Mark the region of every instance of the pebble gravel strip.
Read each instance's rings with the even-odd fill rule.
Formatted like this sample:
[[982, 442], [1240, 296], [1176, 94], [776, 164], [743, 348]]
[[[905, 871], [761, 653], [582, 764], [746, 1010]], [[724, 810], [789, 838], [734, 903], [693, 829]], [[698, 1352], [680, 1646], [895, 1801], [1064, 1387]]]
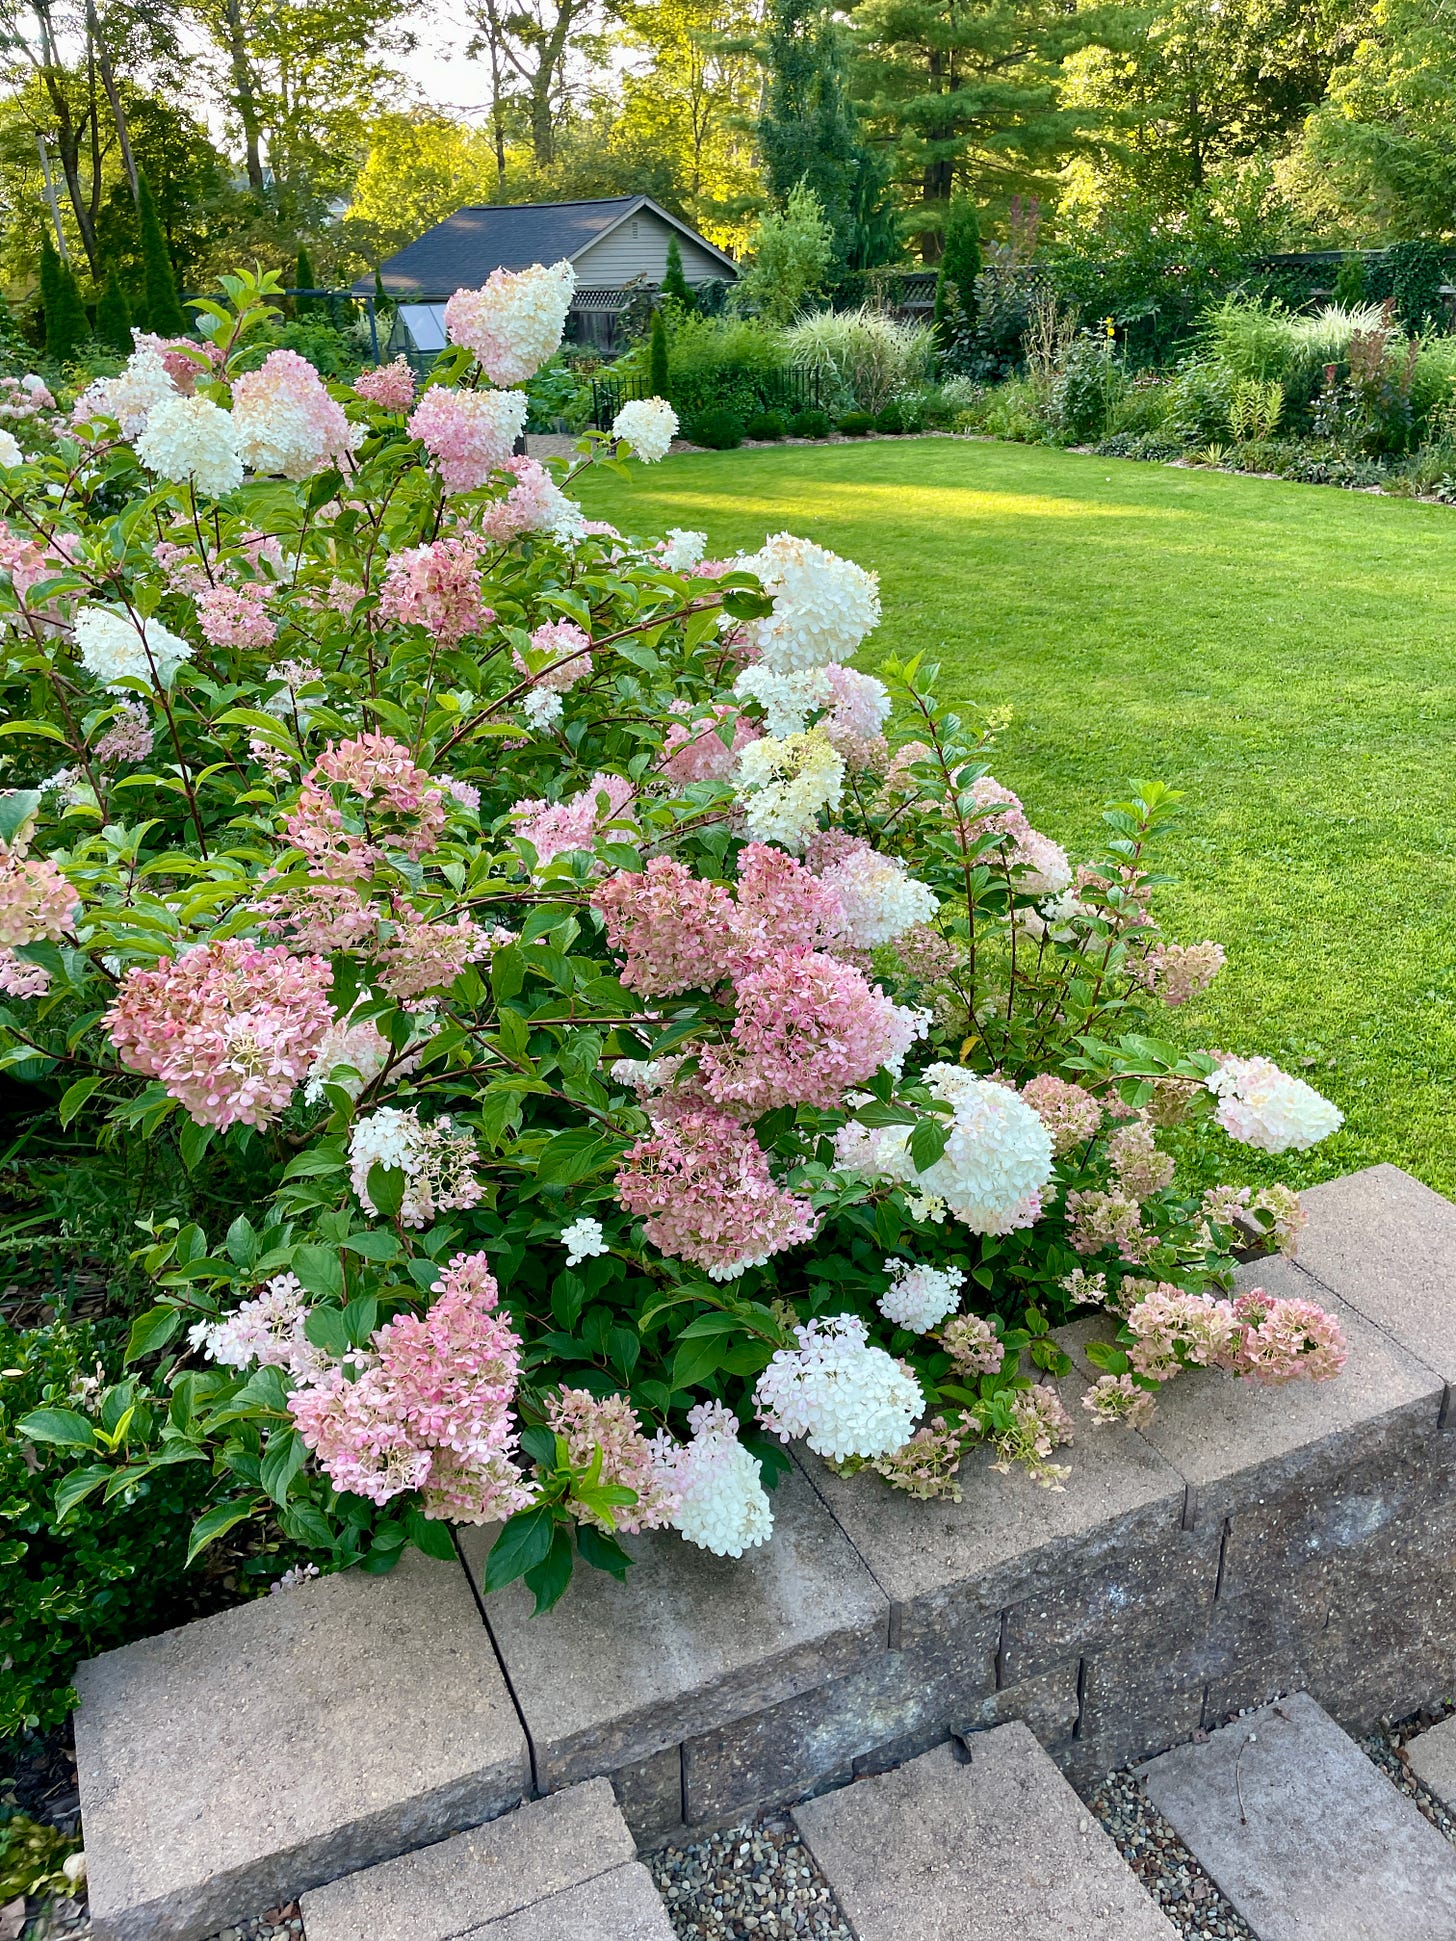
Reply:
[[1133, 1773], [1119, 1770], [1097, 1781], [1085, 1799], [1148, 1895], [1155, 1901], [1185, 1941], [1255, 1941], [1252, 1930], [1228, 1903], [1170, 1825], [1154, 1807]]
[[770, 1813], [683, 1846], [667, 1846], [641, 1856], [652, 1873], [679, 1941], [786, 1941], [803, 1936], [809, 1941], [853, 1941], [852, 1931], [844, 1921], [819, 1870], [788, 1820]]
[[[84, 1902], [62, 1900], [52, 1902], [32, 1915], [23, 1931], [23, 1941], [89, 1941], [93, 1933]], [[303, 1926], [297, 1902], [280, 1909], [274, 1909], [224, 1929], [210, 1941], [301, 1941]]]

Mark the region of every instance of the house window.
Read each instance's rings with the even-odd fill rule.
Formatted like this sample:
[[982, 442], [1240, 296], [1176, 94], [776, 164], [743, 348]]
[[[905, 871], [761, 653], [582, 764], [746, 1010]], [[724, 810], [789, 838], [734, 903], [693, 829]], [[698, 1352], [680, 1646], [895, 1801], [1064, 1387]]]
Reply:
[[639, 220], [635, 217], [631, 219], [631, 235], [635, 240], [639, 235]]

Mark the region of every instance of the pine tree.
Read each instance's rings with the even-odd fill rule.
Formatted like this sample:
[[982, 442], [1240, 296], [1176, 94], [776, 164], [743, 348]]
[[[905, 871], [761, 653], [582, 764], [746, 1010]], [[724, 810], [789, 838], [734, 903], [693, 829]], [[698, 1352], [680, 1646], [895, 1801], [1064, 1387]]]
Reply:
[[57, 254], [47, 234], [42, 242], [41, 285], [45, 324], [45, 347], [48, 359], [56, 365], [64, 365], [72, 361], [91, 335], [91, 328], [73, 271]]
[[125, 293], [115, 268], [111, 267], [108, 271], [96, 313], [96, 337], [103, 345], [123, 356], [129, 355], [133, 348], [130, 310]]
[[663, 313], [660, 308], [653, 311], [649, 336], [648, 373], [649, 393], [654, 396], [667, 399], [669, 394], [669, 368], [667, 332]]
[[660, 296], [665, 300], [673, 300], [689, 310], [695, 308], [695, 296], [685, 277], [678, 238], [675, 233], [669, 237], [665, 271], [660, 290]]
[[975, 204], [966, 196], [954, 196], [947, 211], [941, 260], [935, 289], [934, 320], [942, 347], [956, 328], [973, 326], [978, 308], [976, 282], [983, 265], [979, 220]]
[[[300, 245], [296, 258], [294, 278], [294, 288], [299, 291], [312, 290], [318, 287], [314, 270], [306, 248]], [[295, 315], [300, 319], [323, 312], [326, 307], [322, 298], [301, 295], [295, 298]]]
[[143, 297], [140, 320], [149, 331], [163, 337], [180, 336], [189, 333], [190, 323], [180, 304], [174, 270], [153, 197], [144, 174], [138, 182], [138, 214], [143, 274]]

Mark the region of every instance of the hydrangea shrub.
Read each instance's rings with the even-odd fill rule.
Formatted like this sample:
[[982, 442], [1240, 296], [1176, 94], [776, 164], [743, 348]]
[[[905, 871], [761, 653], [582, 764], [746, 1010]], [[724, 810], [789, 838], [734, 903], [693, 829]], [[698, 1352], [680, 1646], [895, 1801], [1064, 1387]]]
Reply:
[[[1299, 1212], [1287, 1190], [1180, 1187], [1165, 1129], [1200, 1114], [1262, 1153], [1310, 1146], [1340, 1123], [1335, 1108], [1263, 1058], [1182, 1052], [1157, 1036], [1158, 1012], [1194, 999], [1223, 963], [1216, 944], [1169, 939], [1154, 916], [1155, 852], [1177, 797], [1149, 783], [1106, 812], [1103, 850], [1076, 868], [991, 771], [989, 740], [937, 703], [934, 669], [890, 661], [876, 678], [848, 665], [880, 619], [875, 576], [789, 533], [736, 560], [708, 560], [698, 533], [642, 543], [585, 519], [566, 489], [581, 465], [661, 457], [676, 426], [661, 400], [639, 400], [556, 470], [515, 454], [527, 378], [557, 347], [571, 280], [563, 264], [456, 294], [446, 312], [453, 343], [421, 390], [402, 364], [330, 388], [286, 350], [246, 368], [271, 286], [239, 276], [202, 315], [202, 342], [142, 340], [122, 375], [26, 417], [0, 483], [9, 792], [0, 798], [0, 1060], [76, 1140], [115, 1149], [173, 1140], [193, 1171], [245, 1154], [270, 1189], [221, 1229], [144, 1216], [140, 1257], [158, 1292], [132, 1329], [127, 1377], [81, 1406], [32, 1412], [25, 1433], [69, 1458], [57, 1508], [128, 1497], [166, 1464], [189, 1463], [210, 1479], [193, 1549], [258, 1518], [323, 1564], [387, 1568], [408, 1541], [447, 1556], [449, 1521], [499, 1525], [487, 1582], [525, 1578], [543, 1607], [562, 1594], [576, 1559], [621, 1574], [623, 1534], [662, 1528], [732, 1557], [773, 1538], [771, 1487], [789, 1440], [922, 1499], [960, 1493], [962, 1457], [977, 1442], [1057, 1488], [1074, 1429], [1147, 1415], [1161, 1383], [1197, 1365], [1262, 1382], [1335, 1375], [1344, 1353], [1335, 1321], [1310, 1304], [1232, 1291], [1232, 1248], [1261, 1232], [1292, 1246]], [[1080, 1424], [1058, 1399], [1053, 1322], [1092, 1307], [1111, 1318]]]

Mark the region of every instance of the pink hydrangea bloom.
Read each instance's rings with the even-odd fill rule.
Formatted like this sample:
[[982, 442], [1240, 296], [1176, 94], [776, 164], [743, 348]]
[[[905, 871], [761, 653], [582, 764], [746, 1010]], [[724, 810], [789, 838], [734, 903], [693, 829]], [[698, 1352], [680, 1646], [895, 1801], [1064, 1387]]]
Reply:
[[730, 934], [735, 907], [727, 887], [695, 876], [682, 862], [656, 856], [641, 873], [617, 872], [594, 892], [591, 903], [604, 917], [610, 947], [625, 952], [622, 983], [646, 996], [673, 996], [690, 988], [708, 988], [724, 975], [724, 941]]
[[1067, 1198], [1068, 1236], [1077, 1252], [1086, 1255], [1114, 1248], [1122, 1259], [1131, 1264], [1147, 1261], [1157, 1244], [1157, 1236], [1143, 1227], [1139, 1202], [1123, 1193], [1088, 1190], [1070, 1193]]
[[1265, 1385], [1278, 1385], [1301, 1376], [1314, 1380], [1329, 1380], [1339, 1375], [1348, 1356], [1344, 1334], [1336, 1318], [1313, 1302], [1296, 1298], [1274, 1298], [1258, 1287], [1236, 1297], [1232, 1305], [1237, 1328], [1234, 1352], [1236, 1371]]
[[344, 459], [354, 448], [356, 428], [350, 426], [342, 407], [330, 397], [313, 366], [291, 349], [274, 349], [258, 371], [241, 375], [233, 382], [233, 420], [239, 455], [247, 468], [263, 474], [280, 474], [294, 480], [307, 478]]
[[293, 951], [332, 953], [352, 950], [375, 936], [381, 913], [371, 904], [362, 900], [353, 883], [326, 883], [298, 887], [284, 896], [263, 898], [254, 905], [268, 934], [281, 938]]
[[567, 260], [548, 267], [538, 264], [517, 272], [495, 269], [481, 289], [458, 289], [445, 305], [445, 328], [451, 341], [468, 347], [494, 385], [516, 385], [532, 375], [559, 347], [576, 278]]
[[294, 957], [281, 945], [262, 948], [244, 938], [199, 945], [161, 968], [130, 970], [104, 1022], [124, 1066], [159, 1080], [197, 1123], [225, 1128], [235, 1123], [263, 1127], [285, 1110], [333, 1016], [327, 997], [332, 975], [328, 960], [319, 956]]
[[630, 1212], [644, 1217], [644, 1234], [662, 1253], [702, 1267], [713, 1281], [729, 1280], [778, 1252], [811, 1239], [818, 1221], [810, 1204], [774, 1183], [766, 1156], [749, 1128], [716, 1108], [689, 1108], [661, 1124], [624, 1154], [617, 1180], [617, 1197]]
[[597, 773], [585, 790], [563, 802], [554, 804], [542, 799], [523, 799], [510, 813], [519, 835], [531, 843], [536, 853], [538, 871], [545, 868], [556, 856], [575, 849], [591, 849], [605, 824], [622, 819], [635, 794], [633, 783], [626, 777]]
[[491, 935], [466, 915], [460, 915], [453, 923], [428, 921], [411, 910], [397, 913], [395, 932], [381, 953], [381, 982], [387, 994], [407, 1006], [427, 992], [448, 988], [468, 964], [489, 955]]
[[336, 1487], [381, 1505], [411, 1487], [424, 1491], [424, 1515], [480, 1523], [508, 1517], [532, 1499], [514, 1459], [516, 1431], [510, 1410], [518, 1380], [520, 1340], [505, 1317], [497, 1312], [498, 1292], [484, 1254], [456, 1255], [436, 1285], [436, 1299], [424, 1317], [401, 1314], [374, 1332], [368, 1364], [351, 1381], [341, 1367], [328, 1371], [318, 1382], [289, 1396], [289, 1407], [302, 1437]]
[[357, 395], [395, 413], [407, 411], [413, 402], [416, 388], [414, 375], [406, 359], [401, 355], [391, 363], [360, 374], [353, 385]]
[[515, 482], [505, 496], [481, 509], [477, 523], [482, 534], [497, 544], [503, 544], [524, 532], [551, 532], [574, 508], [560, 491], [550, 473], [537, 461], [526, 456], [511, 456], [500, 469], [512, 474]]
[[737, 1011], [729, 1044], [706, 1047], [701, 1056], [703, 1082], [710, 1095], [721, 1104], [738, 1106], [755, 1116], [779, 1106], [805, 1104], [831, 1108], [883, 1066], [900, 1062], [921, 1028], [918, 1020], [872, 987], [855, 967], [823, 953], [778, 951], [735, 980]]
[[474, 490], [505, 466], [525, 425], [527, 402], [523, 393], [456, 391], [437, 384], [427, 389], [409, 419], [409, 431], [431, 455], [447, 493], [456, 494]]
[[50, 859], [25, 856], [23, 844], [10, 848], [0, 842], [0, 946], [11, 948], [43, 940], [58, 941], [72, 931], [81, 906], [75, 889]]
[[1159, 944], [1149, 950], [1140, 967], [1140, 975], [1146, 986], [1171, 1007], [1182, 1005], [1206, 990], [1225, 965], [1226, 957], [1223, 947], [1210, 941], [1191, 945]]
[[13, 588], [23, 604], [35, 583], [59, 572], [79, 551], [79, 540], [74, 534], [53, 531], [42, 540], [15, 531], [4, 521], [0, 519], [0, 568], [9, 574]]
[[600, 1482], [634, 1490], [637, 1502], [614, 1509], [612, 1523], [580, 1505], [572, 1506], [581, 1519], [600, 1528], [632, 1533], [667, 1526], [679, 1504], [668, 1478], [655, 1467], [653, 1447], [645, 1436], [639, 1418], [626, 1397], [616, 1393], [598, 1400], [585, 1389], [562, 1388], [546, 1400], [546, 1426], [566, 1439], [571, 1465], [580, 1468], [590, 1465], [594, 1450], [602, 1452]]
[[307, 1296], [294, 1273], [275, 1275], [260, 1292], [215, 1321], [198, 1323], [189, 1330], [189, 1343], [220, 1364], [240, 1369], [256, 1365], [283, 1368], [299, 1381], [311, 1381], [324, 1373], [328, 1363], [320, 1350], [307, 1340], [305, 1325], [311, 1308]]
[[26, 999], [43, 995], [48, 991], [51, 979], [49, 971], [43, 966], [20, 959], [13, 950], [7, 947], [0, 947], [0, 993], [19, 999]]
[[1091, 1137], [1101, 1124], [1103, 1116], [1102, 1106], [1083, 1088], [1046, 1072], [1029, 1080], [1022, 1088], [1022, 1096], [1042, 1121], [1051, 1137], [1054, 1153], [1060, 1157]]
[[260, 649], [270, 646], [276, 638], [276, 627], [266, 609], [271, 587], [259, 582], [247, 582], [236, 588], [219, 583], [196, 595], [198, 625], [211, 646], [223, 648]]
[[475, 544], [469, 539], [446, 538], [395, 553], [386, 569], [379, 602], [380, 616], [406, 624], [418, 624], [450, 646], [490, 625], [496, 615], [482, 600], [479, 576], [479, 563]]
[[[732, 775], [743, 747], [760, 737], [761, 729], [755, 721], [730, 705], [715, 704], [710, 719], [670, 723], [664, 739], [661, 768], [683, 785], [703, 781], [726, 781]], [[719, 727], [732, 723], [732, 742], [725, 744]]]
[[152, 753], [153, 733], [148, 712], [139, 702], [123, 701], [118, 705], [110, 725], [96, 743], [94, 751], [98, 760], [104, 763], [128, 763], [144, 760]]
[[187, 337], [166, 338], [133, 327], [132, 333], [135, 353], [154, 353], [159, 356], [172, 382], [183, 396], [194, 396], [199, 380], [209, 368], [216, 368], [221, 360], [221, 346]]
[[1175, 1167], [1173, 1157], [1158, 1150], [1152, 1127], [1139, 1117], [1121, 1126], [1112, 1133], [1107, 1142], [1106, 1151], [1118, 1192], [1139, 1202], [1164, 1189], [1171, 1183]]
[[843, 908], [833, 890], [783, 850], [761, 843], [749, 843], [738, 858], [737, 909], [732, 947], [735, 960], [750, 968], [782, 950], [829, 950], [843, 941]]
[[533, 674], [520, 650], [513, 650], [512, 659], [517, 670], [540, 687], [559, 693], [568, 692], [577, 682], [590, 677], [592, 666], [589, 635], [568, 620], [541, 623], [530, 635], [530, 645], [536, 654], [550, 655], [548, 662]]
[[[334, 883], [366, 878], [383, 860], [386, 849], [400, 850], [416, 861], [435, 847], [446, 822], [443, 792], [403, 745], [385, 736], [368, 733], [327, 747], [303, 781], [297, 804], [285, 820], [289, 838], [305, 853], [315, 873]], [[364, 808], [368, 835], [345, 829], [345, 819], [330, 790], [341, 786]]]

